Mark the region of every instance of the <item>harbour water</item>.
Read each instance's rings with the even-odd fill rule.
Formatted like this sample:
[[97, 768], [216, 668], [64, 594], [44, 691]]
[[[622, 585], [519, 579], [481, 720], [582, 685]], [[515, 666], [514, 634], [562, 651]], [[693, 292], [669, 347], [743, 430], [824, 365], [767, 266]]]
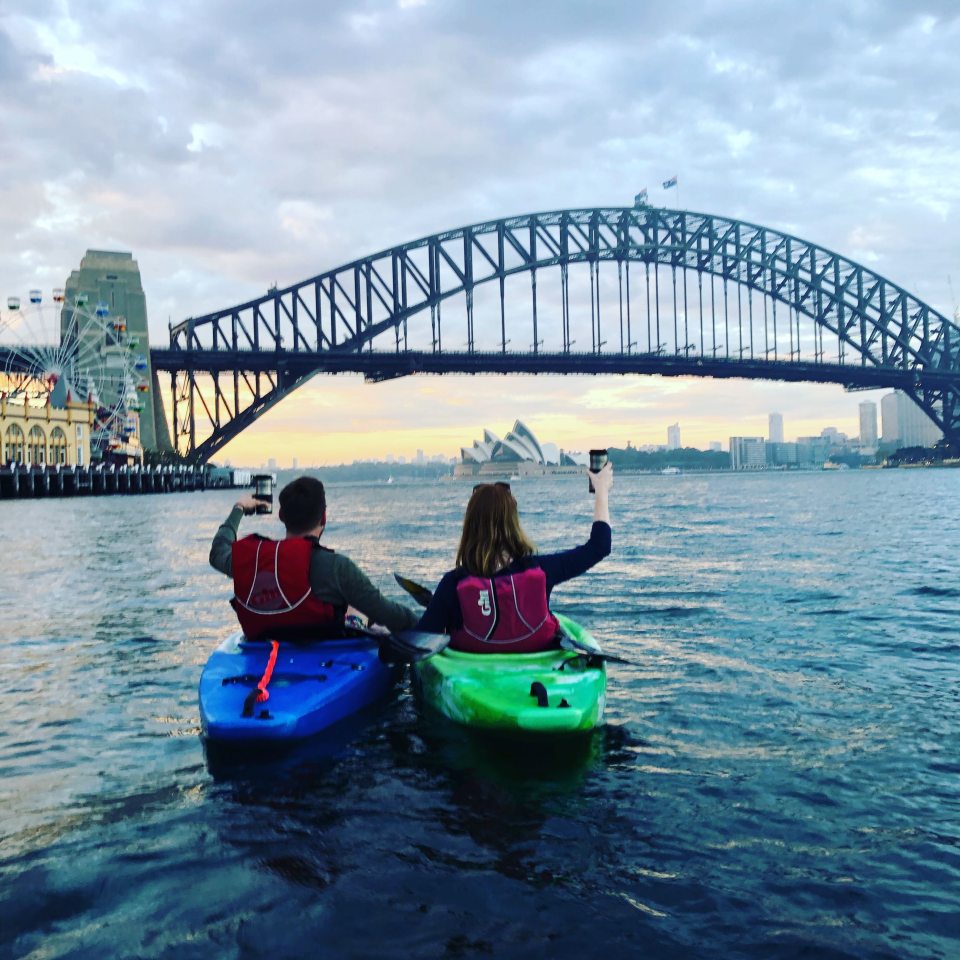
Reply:
[[[229, 491], [150, 497], [6, 502], [0, 509], [5, 572], [0, 589], [0, 688], [5, 709], [0, 734], [0, 957], [387, 957], [954, 958], [960, 955], [960, 472], [919, 470], [780, 475], [617, 476], [613, 493], [614, 553], [593, 573], [556, 589], [553, 606], [590, 626], [609, 651], [634, 662], [610, 667], [606, 725], [582, 747], [547, 754], [490, 744], [420, 715], [407, 686], [351, 729], [276, 758], [207, 760], [200, 738], [196, 687], [202, 663], [231, 624], [228, 582], [206, 565], [209, 541], [237, 494]], [[349, 554], [393, 597], [393, 569], [431, 585], [451, 563], [469, 484], [330, 485], [328, 544]], [[514, 483], [526, 530], [544, 551], [586, 539], [591, 506], [583, 477]], [[250, 518], [243, 529], [277, 533], [276, 520]]]

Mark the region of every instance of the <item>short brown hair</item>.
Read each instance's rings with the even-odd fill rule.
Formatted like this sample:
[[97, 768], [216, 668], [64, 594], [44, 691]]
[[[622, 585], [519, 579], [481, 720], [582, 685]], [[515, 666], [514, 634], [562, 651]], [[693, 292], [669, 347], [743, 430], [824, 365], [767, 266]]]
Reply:
[[491, 576], [502, 567], [535, 552], [535, 547], [527, 538], [520, 524], [516, 501], [507, 484], [480, 484], [474, 490], [466, 509], [461, 537], [456, 556], [456, 565], [475, 575]]
[[295, 535], [306, 533], [326, 521], [326, 503], [324, 486], [318, 479], [308, 476], [302, 476], [287, 484], [279, 493], [279, 518], [284, 524], [288, 533]]

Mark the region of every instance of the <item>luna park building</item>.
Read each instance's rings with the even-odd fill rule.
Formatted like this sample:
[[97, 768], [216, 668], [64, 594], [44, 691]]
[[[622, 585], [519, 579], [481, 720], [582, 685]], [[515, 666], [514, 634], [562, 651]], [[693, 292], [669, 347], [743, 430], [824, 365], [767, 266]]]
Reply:
[[66, 400], [57, 406], [49, 397], [45, 399], [1, 395], [0, 400], [0, 436], [2, 440], [3, 462], [43, 467], [50, 466], [82, 467], [90, 464], [90, 444], [95, 415], [95, 404], [85, 401]]

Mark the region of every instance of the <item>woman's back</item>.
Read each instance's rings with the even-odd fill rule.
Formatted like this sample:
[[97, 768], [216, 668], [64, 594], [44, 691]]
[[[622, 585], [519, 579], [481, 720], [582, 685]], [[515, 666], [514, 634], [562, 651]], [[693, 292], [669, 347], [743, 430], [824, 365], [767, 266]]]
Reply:
[[483, 484], [476, 486], [466, 509], [457, 559], [458, 566], [444, 575], [418, 625], [421, 630], [451, 633], [451, 648], [473, 652], [531, 652], [555, 645], [558, 624], [549, 609], [550, 594], [556, 585], [584, 573], [610, 553], [612, 540], [608, 508], [608, 494], [612, 481], [612, 469], [608, 464], [601, 472], [589, 474], [596, 493], [594, 520], [589, 541], [572, 549], [549, 555], [537, 555], [520, 526], [516, 502], [507, 483]]

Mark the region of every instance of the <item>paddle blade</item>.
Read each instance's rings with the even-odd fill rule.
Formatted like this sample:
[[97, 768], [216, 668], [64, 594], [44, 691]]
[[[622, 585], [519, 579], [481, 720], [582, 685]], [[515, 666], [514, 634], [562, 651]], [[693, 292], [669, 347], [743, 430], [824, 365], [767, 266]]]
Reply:
[[447, 647], [450, 641], [449, 635], [430, 633], [411, 629], [398, 631], [382, 638], [380, 644], [382, 658], [388, 662], [403, 663], [415, 663], [435, 655]]
[[582, 639], [573, 636], [561, 626], [561, 635], [560, 644], [561, 648], [588, 657], [591, 664], [598, 665], [602, 663], [617, 663], [634, 665], [634, 661], [613, 655], [603, 653], [597, 643], [588, 633]]
[[602, 663], [615, 663], [635, 665], [635, 662], [621, 657], [604, 653], [598, 650], [593, 650], [587, 645], [580, 644], [565, 636], [560, 641], [561, 648], [587, 658], [590, 665], [598, 666]]
[[587, 634], [588, 640], [577, 638], [561, 628], [561, 635], [560, 644], [561, 648], [569, 651], [588, 654], [598, 654], [602, 652], [598, 644]]
[[411, 595], [420, 606], [427, 607], [432, 599], [433, 594], [429, 589], [397, 573], [393, 574], [397, 582], [405, 591]]

